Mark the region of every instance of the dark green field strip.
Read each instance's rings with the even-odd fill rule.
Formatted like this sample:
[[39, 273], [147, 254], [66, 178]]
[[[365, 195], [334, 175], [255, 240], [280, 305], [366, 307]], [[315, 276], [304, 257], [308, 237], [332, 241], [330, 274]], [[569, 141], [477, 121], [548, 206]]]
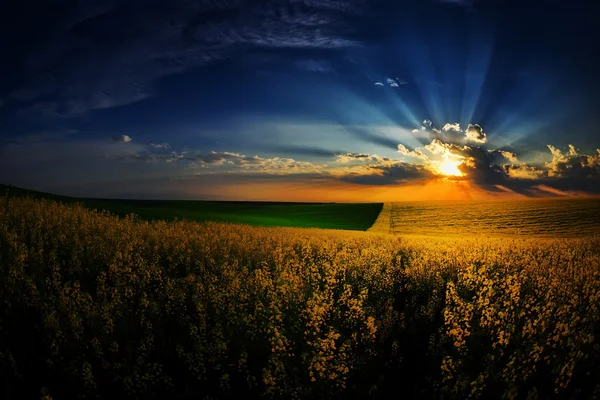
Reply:
[[145, 220], [187, 220], [200, 222], [205, 221], [240, 223], [261, 226], [279, 226], [311, 228], [357, 230], [366, 230], [373, 224], [382, 208], [383, 204], [379, 203], [357, 204], [331, 203], [291, 203], [269, 202], [240, 202], [139, 200], [82, 199], [60, 196], [0, 185], [0, 195], [5, 194], [12, 196], [24, 196], [36, 198], [44, 198], [65, 203], [81, 203], [90, 208], [100, 210], [105, 210], [117, 215], [124, 216], [132, 213]]
[[371, 226], [377, 217], [382, 207], [382, 203], [360, 204], [352, 204], [286, 203], [263, 203], [186, 201], [162, 201], [158, 202], [150, 201], [105, 200], [85, 199], [85, 204], [93, 208], [107, 210], [119, 215], [123, 215], [133, 213], [144, 219], [151, 220], [165, 220], [184, 219], [192, 221], [208, 221], [241, 223], [262, 226], [282, 226], [312, 228], [358, 230], [366, 230]]

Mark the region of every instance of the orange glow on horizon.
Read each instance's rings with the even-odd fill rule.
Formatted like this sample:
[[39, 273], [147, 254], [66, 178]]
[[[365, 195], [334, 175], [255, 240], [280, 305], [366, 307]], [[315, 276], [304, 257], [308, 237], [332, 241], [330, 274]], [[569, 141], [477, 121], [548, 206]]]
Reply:
[[506, 188], [502, 191], [491, 193], [482, 189], [468, 181], [440, 178], [419, 183], [408, 184], [393, 186], [368, 186], [331, 180], [314, 182], [306, 181], [274, 182], [238, 184], [213, 187], [214, 193], [207, 193], [201, 190], [190, 190], [189, 194], [199, 198], [218, 193], [220, 199], [239, 201], [280, 201], [303, 202], [387, 202], [452, 200], [459, 201], [527, 198]]

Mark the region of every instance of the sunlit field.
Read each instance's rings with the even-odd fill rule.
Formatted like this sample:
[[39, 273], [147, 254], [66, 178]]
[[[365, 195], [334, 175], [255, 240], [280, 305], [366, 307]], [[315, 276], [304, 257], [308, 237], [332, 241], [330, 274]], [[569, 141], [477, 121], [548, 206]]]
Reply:
[[53, 201], [0, 197], [0, 373], [4, 398], [36, 398], [219, 398], [240, 396], [274, 398], [357, 398], [395, 396], [409, 398], [590, 398], [600, 395], [600, 238], [472, 237], [425, 238], [378, 233], [288, 228], [266, 228], [217, 223], [152, 222], [97, 213], [77, 205], [62, 205]]
[[555, 237], [583, 237], [600, 234], [600, 197], [577, 199], [539, 199], [494, 201], [386, 203], [382, 212], [370, 230], [380, 232], [407, 235], [446, 236], [478, 236]]

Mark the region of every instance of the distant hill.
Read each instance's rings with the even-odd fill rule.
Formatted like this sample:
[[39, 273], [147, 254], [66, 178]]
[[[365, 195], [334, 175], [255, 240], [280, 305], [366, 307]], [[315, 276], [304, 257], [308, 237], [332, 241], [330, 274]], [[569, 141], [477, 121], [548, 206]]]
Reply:
[[0, 184], [0, 195], [7, 195], [13, 197], [27, 197], [39, 199], [47, 199], [56, 201], [67, 202], [71, 203], [79, 201], [78, 199], [71, 197], [59, 195], [43, 192], [27, 189], [22, 188], [10, 185]]

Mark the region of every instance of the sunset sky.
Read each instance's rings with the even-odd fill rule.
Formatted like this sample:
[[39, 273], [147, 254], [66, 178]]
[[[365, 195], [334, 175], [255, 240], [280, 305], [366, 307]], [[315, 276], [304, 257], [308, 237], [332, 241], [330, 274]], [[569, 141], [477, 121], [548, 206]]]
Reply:
[[53, 0], [42, 8], [27, 1], [10, 2], [0, 14], [0, 45], [3, 61], [0, 65], [0, 183], [82, 197], [314, 201], [387, 201], [600, 195], [600, 47], [595, 36], [600, 7], [591, 1], [415, 0], [406, 1], [326, 0], [71, 1]]

